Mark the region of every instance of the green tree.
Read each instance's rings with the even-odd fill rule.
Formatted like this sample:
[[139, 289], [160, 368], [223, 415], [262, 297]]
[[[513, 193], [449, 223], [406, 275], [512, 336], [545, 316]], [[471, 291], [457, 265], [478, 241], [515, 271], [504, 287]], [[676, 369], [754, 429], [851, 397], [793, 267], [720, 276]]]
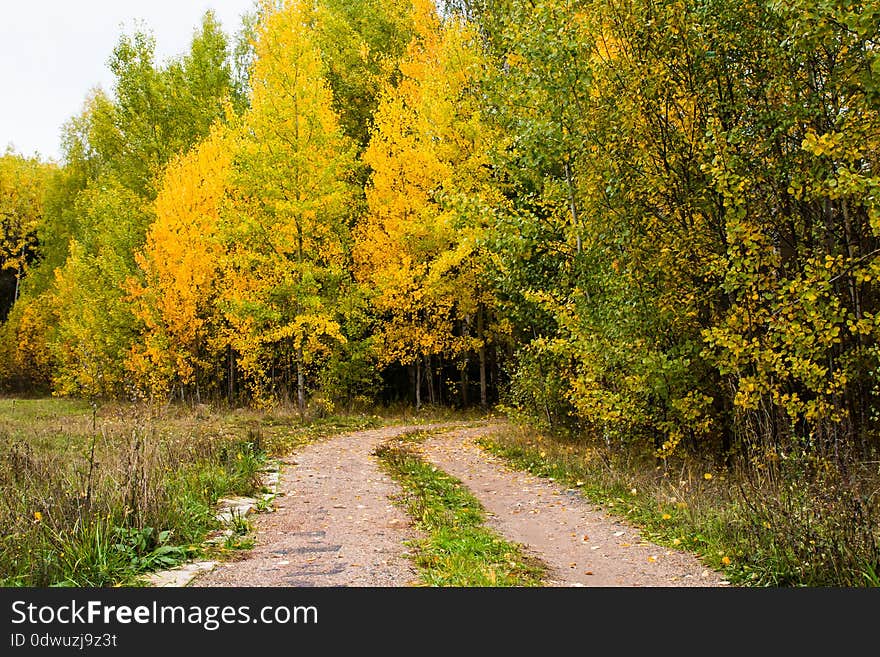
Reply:
[[154, 63], [154, 40], [146, 33], [122, 36], [109, 62], [115, 78], [113, 94], [96, 93], [88, 102], [83, 116], [72, 122], [69, 132], [66, 168], [51, 206], [57, 214], [47, 220], [70, 238], [62, 241], [53, 236], [50, 259], [58, 273], [42, 279], [51, 286], [47, 291], [56, 304], [57, 322], [48, 341], [56, 361], [54, 379], [58, 391], [96, 395], [126, 394], [124, 360], [143, 329], [127, 299], [128, 280], [138, 275], [135, 255], [144, 245], [149, 226], [153, 223], [157, 178], [170, 158], [201, 140], [224, 111], [224, 104], [233, 94], [226, 38], [210, 13], [194, 35], [189, 53], [160, 67]]
[[306, 400], [306, 370], [336, 342], [343, 340], [335, 307], [339, 285], [344, 278], [345, 252], [349, 237], [344, 219], [351, 188], [347, 180], [352, 164], [353, 146], [343, 133], [333, 107], [332, 95], [311, 25], [314, 8], [308, 3], [289, 1], [267, 12], [259, 25], [254, 68], [251, 74], [251, 107], [242, 120], [241, 135], [235, 156], [231, 185], [231, 207], [221, 227], [228, 251], [225, 273], [226, 315], [233, 328], [233, 344], [257, 400], [271, 399], [275, 385], [294, 375], [298, 407], [303, 413]]

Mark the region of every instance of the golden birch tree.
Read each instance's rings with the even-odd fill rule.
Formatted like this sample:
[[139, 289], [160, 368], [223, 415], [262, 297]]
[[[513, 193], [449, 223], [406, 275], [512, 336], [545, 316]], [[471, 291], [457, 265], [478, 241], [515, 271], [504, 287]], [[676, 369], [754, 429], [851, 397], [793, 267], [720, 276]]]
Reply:
[[[415, 3], [414, 25], [417, 34], [400, 66], [402, 79], [396, 87], [388, 86], [377, 111], [373, 136], [363, 158], [373, 173], [367, 188], [368, 214], [357, 230], [356, 266], [359, 278], [374, 290], [373, 303], [382, 319], [377, 342], [381, 362], [414, 366], [417, 404], [421, 403], [421, 369], [425, 364], [431, 401], [435, 401], [431, 360], [444, 355], [459, 360], [465, 367], [468, 352], [478, 351], [481, 362], [481, 401], [486, 404], [485, 333], [487, 306], [492, 304], [480, 242], [492, 206], [499, 202], [487, 184], [486, 142], [490, 135], [482, 123], [474, 97], [468, 93], [481, 67], [481, 56], [473, 32], [455, 18], [442, 25], [431, 2]], [[463, 395], [466, 399], [466, 380], [462, 383]]]
[[217, 352], [223, 349], [217, 299], [223, 249], [217, 233], [232, 163], [232, 138], [224, 125], [217, 124], [207, 139], [191, 151], [171, 162], [162, 177], [155, 205], [156, 219], [149, 230], [145, 247], [136, 257], [144, 281], [130, 280], [129, 291], [136, 317], [143, 323], [143, 333], [128, 359], [128, 367], [137, 377], [143, 388], [157, 395], [166, 395], [176, 387], [183, 396], [186, 388], [193, 385], [196, 398], [200, 398], [205, 375], [216, 361]]

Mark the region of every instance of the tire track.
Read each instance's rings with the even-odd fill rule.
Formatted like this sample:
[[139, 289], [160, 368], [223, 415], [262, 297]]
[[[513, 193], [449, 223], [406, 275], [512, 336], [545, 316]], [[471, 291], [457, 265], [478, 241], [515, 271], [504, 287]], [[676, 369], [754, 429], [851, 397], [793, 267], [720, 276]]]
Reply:
[[475, 444], [475, 439], [498, 429], [492, 426], [454, 431], [430, 437], [421, 446], [424, 457], [435, 466], [462, 481], [479, 500], [489, 514], [488, 525], [509, 539], [521, 544], [551, 568], [549, 586], [597, 586], [706, 587], [723, 585], [721, 575], [701, 563], [695, 555], [659, 546], [642, 539], [638, 530], [607, 514], [584, 498], [581, 493], [525, 472], [514, 470]]
[[351, 433], [307, 446], [285, 461], [274, 513], [252, 515], [257, 544], [235, 561], [221, 563], [211, 571], [195, 578], [190, 586], [290, 586], [294, 587], [381, 586], [406, 586], [417, 580], [417, 574], [407, 556], [405, 542], [415, 536], [408, 517], [389, 498], [400, 492], [398, 487], [379, 467], [377, 459], [370, 455], [380, 443], [405, 433], [441, 428], [447, 425], [391, 427]]

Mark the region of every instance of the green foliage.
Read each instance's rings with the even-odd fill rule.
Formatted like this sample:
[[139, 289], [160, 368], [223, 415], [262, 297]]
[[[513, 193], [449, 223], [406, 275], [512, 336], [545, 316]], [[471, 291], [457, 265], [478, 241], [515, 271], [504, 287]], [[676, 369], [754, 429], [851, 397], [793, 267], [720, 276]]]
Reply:
[[115, 527], [114, 531], [116, 536], [113, 546], [128, 562], [128, 567], [135, 573], [151, 571], [171, 567], [186, 559], [187, 551], [184, 547], [167, 544], [171, 537], [171, 530], [166, 530], [156, 533], [154, 527], [147, 527], [140, 529], [128, 527]]
[[319, 374], [318, 387], [330, 403], [329, 412], [337, 407], [348, 410], [372, 408], [378, 400], [380, 385], [380, 373], [371, 339], [375, 320], [362, 288], [350, 281], [340, 299], [340, 330], [346, 339], [328, 355]]
[[366, 146], [382, 86], [394, 73], [396, 60], [403, 54], [411, 36], [411, 3], [407, 0], [325, 0], [319, 4], [316, 35], [327, 72], [327, 80], [333, 92], [333, 105], [345, 133], [362, 148]]
[[119, 284], [130, 271], [121, 253], [109, 248], [101, 249], [96, 256], [91, 256], [76, 242], [71, 242], [70, 253], [63, 269], [57, 270], [55, 287], [52, 293], [52, 308], [58, 320], [51, 334], [50, 352], [56, 364], [52, 374], [54, 390], [60, 394], [94, 398], [121, 396], [130, 391], [124, 389], [125, 375], [125, 357], [135, 336], [134, 319]]
[[[39, 327], [16, 325], [6, 329], [26, 346], [11, 358], [14, 368], [6, 377], [35, 383], [51, 381], [58, 393], [108, 397], [129, 394], [122, 362], [141, 330], [123, 292], [129, 278], [137, 276], [135, 252], [142, 247], [153, 216], [157, 177], [171, 157], [195, 144], [207, 134], [213, 122], [224, 114], [224, 104], [233, 94], [227, 39], [209, 12], [193, 39], [188, 54], [161, 66], [154, 62], [154, 39], [144, 32], [121, 36], [109, 63], [115, 81], [111, 94], [97, 92], [87, 99], [82, 114], [69, 122], [64, 137], [65, 166], [49, 182], [45, 200], [45, 218], [37, 228], [43, 259], [23, 285], [21, 317], [35, 318], [48, 304], [54, 317]], [[51, 354], [51, 362], [38, 354], [34, 342]]]
[[108, 63], [115, 80], [112, 96], [97, 96], [88, 142], [101, 156], [105, 164], [125, 188], [146, 199], [155, 198], [156, 178], [171, 157], [189, 148], [206, 135], [214, 121], [223, 114], [223, 103], [233, 95], [227, 38], [210, 11], [204, 18], [200, 29], [194, 34], [188, 54], [163, 66], [155, 63], [155, 41], [149, 33], [139, 32], [121, 37]]
[[[611, 441], [641, 440], [665, 455], [685, 446], [747, 457], [757, 445], [808, 442], [816, 449], [839, 452], [844, 444], [860, 444], [863, 456], [877, 428], [868, 410], [875, 405], [873, 315], [877, 296], [872, 272], [878, 251], [874, 226], [878, 114], [872, 102], [874, 55], [864, 33], [864, 17], [844, 3], [627, 3], [599, 0], [585, 4], [548, 0], [535, 3], [479, 2], [471, 9], [484, 29], [495, 64], [482, 84], [489, 112], [508, 135], [493, 151], [493, 162], [511, 205], [501, 211], [492, 244], [499, 264], [496, 277], [520, 350], [511, 367], [513, 399], [535, 419], [567, 415], [573, 406], [577, 420]], [[548, 383], [540, 358], [552, 363], [554, 382]]]
[[542, 343], [537, 342], [524, 347], [516, 354], [514, 367], [511, 373], [504, 400], [505, 408], [509, 413], [530, 424], [550, 432], [559, 432], [576, 430], [577, 421], [575, 410], [567, 400], [570, 379], [566, 375], [566, 371], [570, 366], [570, 359], [562, 354], [555, 354], [544, 348]]
[[[232, 330], [231, 346], [240, 356], [239, 364], [255, 401], [269, 404], [295, 387], [300, 412], [305, 410], [307, 368], [315, 368], [336, 343], [345, 343], [335, 307], [346, 282], [345, 261], [349, 239], [345, 213], [353, 190], [348, 178], [353, 165], [353, 145], [341, 129], [312, 23], [312, 9], [303, 3], [286, 2], [262, 16], [255, 47], [257, 56], [251, 76], [251, 106], [241, 119], [229, 195], [230, 205], [219, 230], [227, 252], [222, 307]], [[274, 373], [276, 367], [286, 374], [287, 383], [282, 390]]]

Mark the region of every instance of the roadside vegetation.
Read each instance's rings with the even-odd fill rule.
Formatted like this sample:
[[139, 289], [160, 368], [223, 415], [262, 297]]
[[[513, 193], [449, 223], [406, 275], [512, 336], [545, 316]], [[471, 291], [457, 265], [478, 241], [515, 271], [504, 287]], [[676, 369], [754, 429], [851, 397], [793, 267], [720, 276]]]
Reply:
[[380, 425], [382, 419], [369, 415], [317, 418], [303, 424], [296, 412], [229, 411], [171, 406], [166, 408], [120, 403], [94, 407], [82, 401], [0, 399], [0, 578], [0, 586], [91, 586], [138, 585], [140, 575], [214, 551], [248, 547], [246, 524], [238, 522], [229, 541], [211, 549], [202, 544], [207, 534], [219, 528], [214, 509], [219, 499], [230, 495], [257, 496], [263, 492], [261, 474], [270, 455], [281, 454], [328, 435]]
[[650, 451], [610, 449], [600, 442], [580, 436], [553, 435], [519, 426], [513, 426], [478, 441], [482, 448], [507, 460], [512, 466], [581, 490], [586, 497], [641, 529], [645, 538], [664, 546], [696, 552], [709, 565], [725, 573], [731, 583], [742, 586], [836, 586], [855, 587], [880, 585], [877, 544], [880, 533], [880, 517], [872, 499], [879, 483], [876, 476], [863, 472], [861, 497], [834, 470], [796, 454], [780, 458], [774, 469], [726, 467], [705, 459], [687, 458], [660, 460]]

